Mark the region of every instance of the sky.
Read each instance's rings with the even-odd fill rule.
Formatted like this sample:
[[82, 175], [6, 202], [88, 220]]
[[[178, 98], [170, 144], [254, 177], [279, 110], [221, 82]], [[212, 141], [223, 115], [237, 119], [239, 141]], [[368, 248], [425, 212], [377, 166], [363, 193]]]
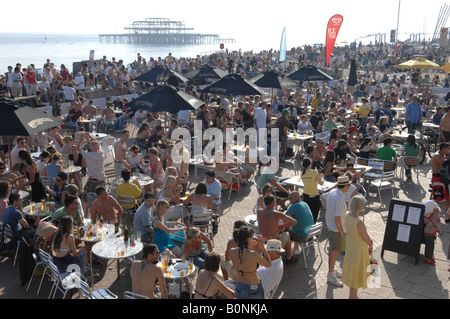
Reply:
[[[300, 0], [269, 1], [239, 0], [216, 1], [204, 0], [178, 0], [162, 1], [132, 0], [126, 8], [127, 2], [80, 0], [74, 2], [47, 0], [45, 4], [32, 0], [21, 0], [20, 6], [34, 17], [21, 18], [11, 12], [17, 12], [17, 4], [13, 1], [2, 2], [2, 11], [12, 13], [2, 15], [2, 32], [27, 32], [80, 34], [123, 33], [125, 28], [134, 21], [149, 18], [165, 18], [185, 22], [186, 27], [193, 27], [195, 32], [220, 34], [223, 38], [236, 38], [241, 46], [261, 44], [261, 47], [279, 49], [282, 30], [286, 27], [287, 49], [305, 44], [324, 43], [326, 27], [329, 19], [335, 14], [340, 14], [345, 18], [336, 42], [352, 42], [359, 38], [378, 33], [388, 33], [397, 27], [399, 0], [380, 0], [376, 1], [358, 0]], [[427, 38], [433, 35], [441, 8], [446, 3], [439, 0], [402, 0], [399, 21], [399, 40], [406, 39], [405, 33], [428, 33]], [[357, 40], [362, 41], [375, 40], [371, 37]]]

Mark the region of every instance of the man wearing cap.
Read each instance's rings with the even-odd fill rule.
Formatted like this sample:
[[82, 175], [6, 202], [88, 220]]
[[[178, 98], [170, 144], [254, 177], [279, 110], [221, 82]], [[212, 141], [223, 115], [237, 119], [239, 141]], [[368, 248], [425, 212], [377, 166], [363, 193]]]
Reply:
[[154, 235], [154, 231], [151, 225], [155, 215], [156, 208], [154, 204], [156, 196], [152, 193], [148, 192], [144, 196], [144, 201], [141, 205], [137, 210], [134, 217], [133, 224], [134, 230], [136, 233], [139, 232], [141, 233], [141, 240], [144, 242], [149, 242], [149, 243], [153, 242]]
[[346, 232], [344, 219], [347, 208], [345, 200], [345, 194], [348, 190], [350, 186], [350, 181], [348, 176], [339, 176], [337, 180], [337, 188], [332, 190], [326, 194], [327, 206], [325, 218], [326, 224], [329, 231], [329, 239], [330, 243], [329, 260], [328, 264], [329, 270], [327, 277], [327, 282], [337, 286], [343, 287], [343, 283], [338, 279], [341, 275], [340, 271], [335, 270], [335, 264], [338, 256], [341, 251], [344, 252], [346, 244]]
[[283, 262], [279, 255], [284, 252], [285, 252], [280, 241], [276, 239], [271, 239], [267, 241], [265, 248], [272, 262], [271, 267], [259, 266], [257, 270], [257, 275], [261, 280], [264, 290], [265, 299], [269, 299], [275, 292], [283, 276], [284, 269], [283, 268]]
[[276, 129], [277, 127], [279, 131], [280, 151], [280, 162], [284, 162], [283, 157], [287, 147], [288, 134], [289, 120], [290, 111], [288, 109], [284, 109], [282, 112], [282, 116], [279, 117], [276, 122]]
[[[265, 208], [257, 211], [257, 216], [259, 231], [265, 242], [271, 239], [279, 239], [286, 251], [286, 263], [289, 264], [296, 262], [296, 259], [292, 256], [290, 236], [288, 232], [281, 232], [280, 228], [286, 230], [297, 224], [297, 221], [293, 218], [285, 214], [275, 210], [275, 197], [269, 193], [264, 199]], [[282, 222], [280, 226], [280, 221]]]

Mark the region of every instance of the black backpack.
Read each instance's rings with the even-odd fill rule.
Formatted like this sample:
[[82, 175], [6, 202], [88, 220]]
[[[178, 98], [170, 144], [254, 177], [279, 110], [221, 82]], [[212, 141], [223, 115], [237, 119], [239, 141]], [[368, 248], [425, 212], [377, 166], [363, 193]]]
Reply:
[[442, 164], [440, 173], [441, 175], [441, 182], [445, 184], [450, 184], [450, 160], [445, 160]]

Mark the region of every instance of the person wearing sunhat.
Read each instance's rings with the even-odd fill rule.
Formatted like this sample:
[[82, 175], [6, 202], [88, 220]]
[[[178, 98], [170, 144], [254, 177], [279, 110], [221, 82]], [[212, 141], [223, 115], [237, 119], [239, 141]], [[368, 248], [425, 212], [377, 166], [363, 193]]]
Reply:
[[261, 281], [264, 288], [264, 293], [266, 300], [272, 294], [274, 293], [279, 284], [282, 279], [284, 270], [283, 267], [283, 262], [280, 255], [286, 251], [282, 247], [281, 241], [276, 239], [271, 239], [267, 241], [265, 247], [267, 252], [272, 262], [271, 267], [259, 266], [257, 270], [257, 274]]
[[288, 134], [289, 122], [290, 111], [287, 109], [283, 109], [282, 114], [282, 116], [281, 116], [277, 119], [275, 127], [278, 128], [279, 132], [280, 150], [280, 162], [283, 162], [283, 157], [287, 147]]
[[344, 219], [347, 208], [345, 200], [345, 193], [349, 190], [350, 184], [349, 176], [344, 175], [337, 178], [336, 188], [327, 193], [326, 197], [327, 205], [325, 219], [327, 227], [329, 231], [329, 239], [330, 243], [329, 260], [328, 264], [329, 270], [327, 277], [327, 282], [337, 286], [343, 287], [343, 284], [338, 277], [342, 275], [340, 271], [335, 270], [335, 264], [339, 253], [345, 251], [346, 241], [346, 232]]

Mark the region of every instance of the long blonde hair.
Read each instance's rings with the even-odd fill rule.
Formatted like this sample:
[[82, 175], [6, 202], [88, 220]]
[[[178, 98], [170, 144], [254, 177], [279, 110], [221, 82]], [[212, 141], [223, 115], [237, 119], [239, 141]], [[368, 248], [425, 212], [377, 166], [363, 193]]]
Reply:
[[161, 217], [166, 213], [162, 214], [163, 210], [163, 208], [168, 206], [170, 205], [168, 201], [163, 199], [161, 200], [159, 200], [156, 204], [156, 214]]
[[163, 185], [167, 184], [166, 183], [166, 181], [169, 176], [173, 176], [174, 175], [169, 175], [173, 172], [175, 175], [176, 177], [177, 173], [177, 169], [173, 166], [170, 166], [165, 169], [164, 183]]
[[162, 188], [164, 190], [165, 190], [174, 185], [175, 183], [176, 185], [176, 177], [170, 175], [171, 176], [167, 176], [167, 179], [166, 177]]
[[191, 227], [185, 231], [186, 235], [186, 240], [190, 242], [194, 239], [198, 237], [200, 234], [200, 229], [196, 227]]

